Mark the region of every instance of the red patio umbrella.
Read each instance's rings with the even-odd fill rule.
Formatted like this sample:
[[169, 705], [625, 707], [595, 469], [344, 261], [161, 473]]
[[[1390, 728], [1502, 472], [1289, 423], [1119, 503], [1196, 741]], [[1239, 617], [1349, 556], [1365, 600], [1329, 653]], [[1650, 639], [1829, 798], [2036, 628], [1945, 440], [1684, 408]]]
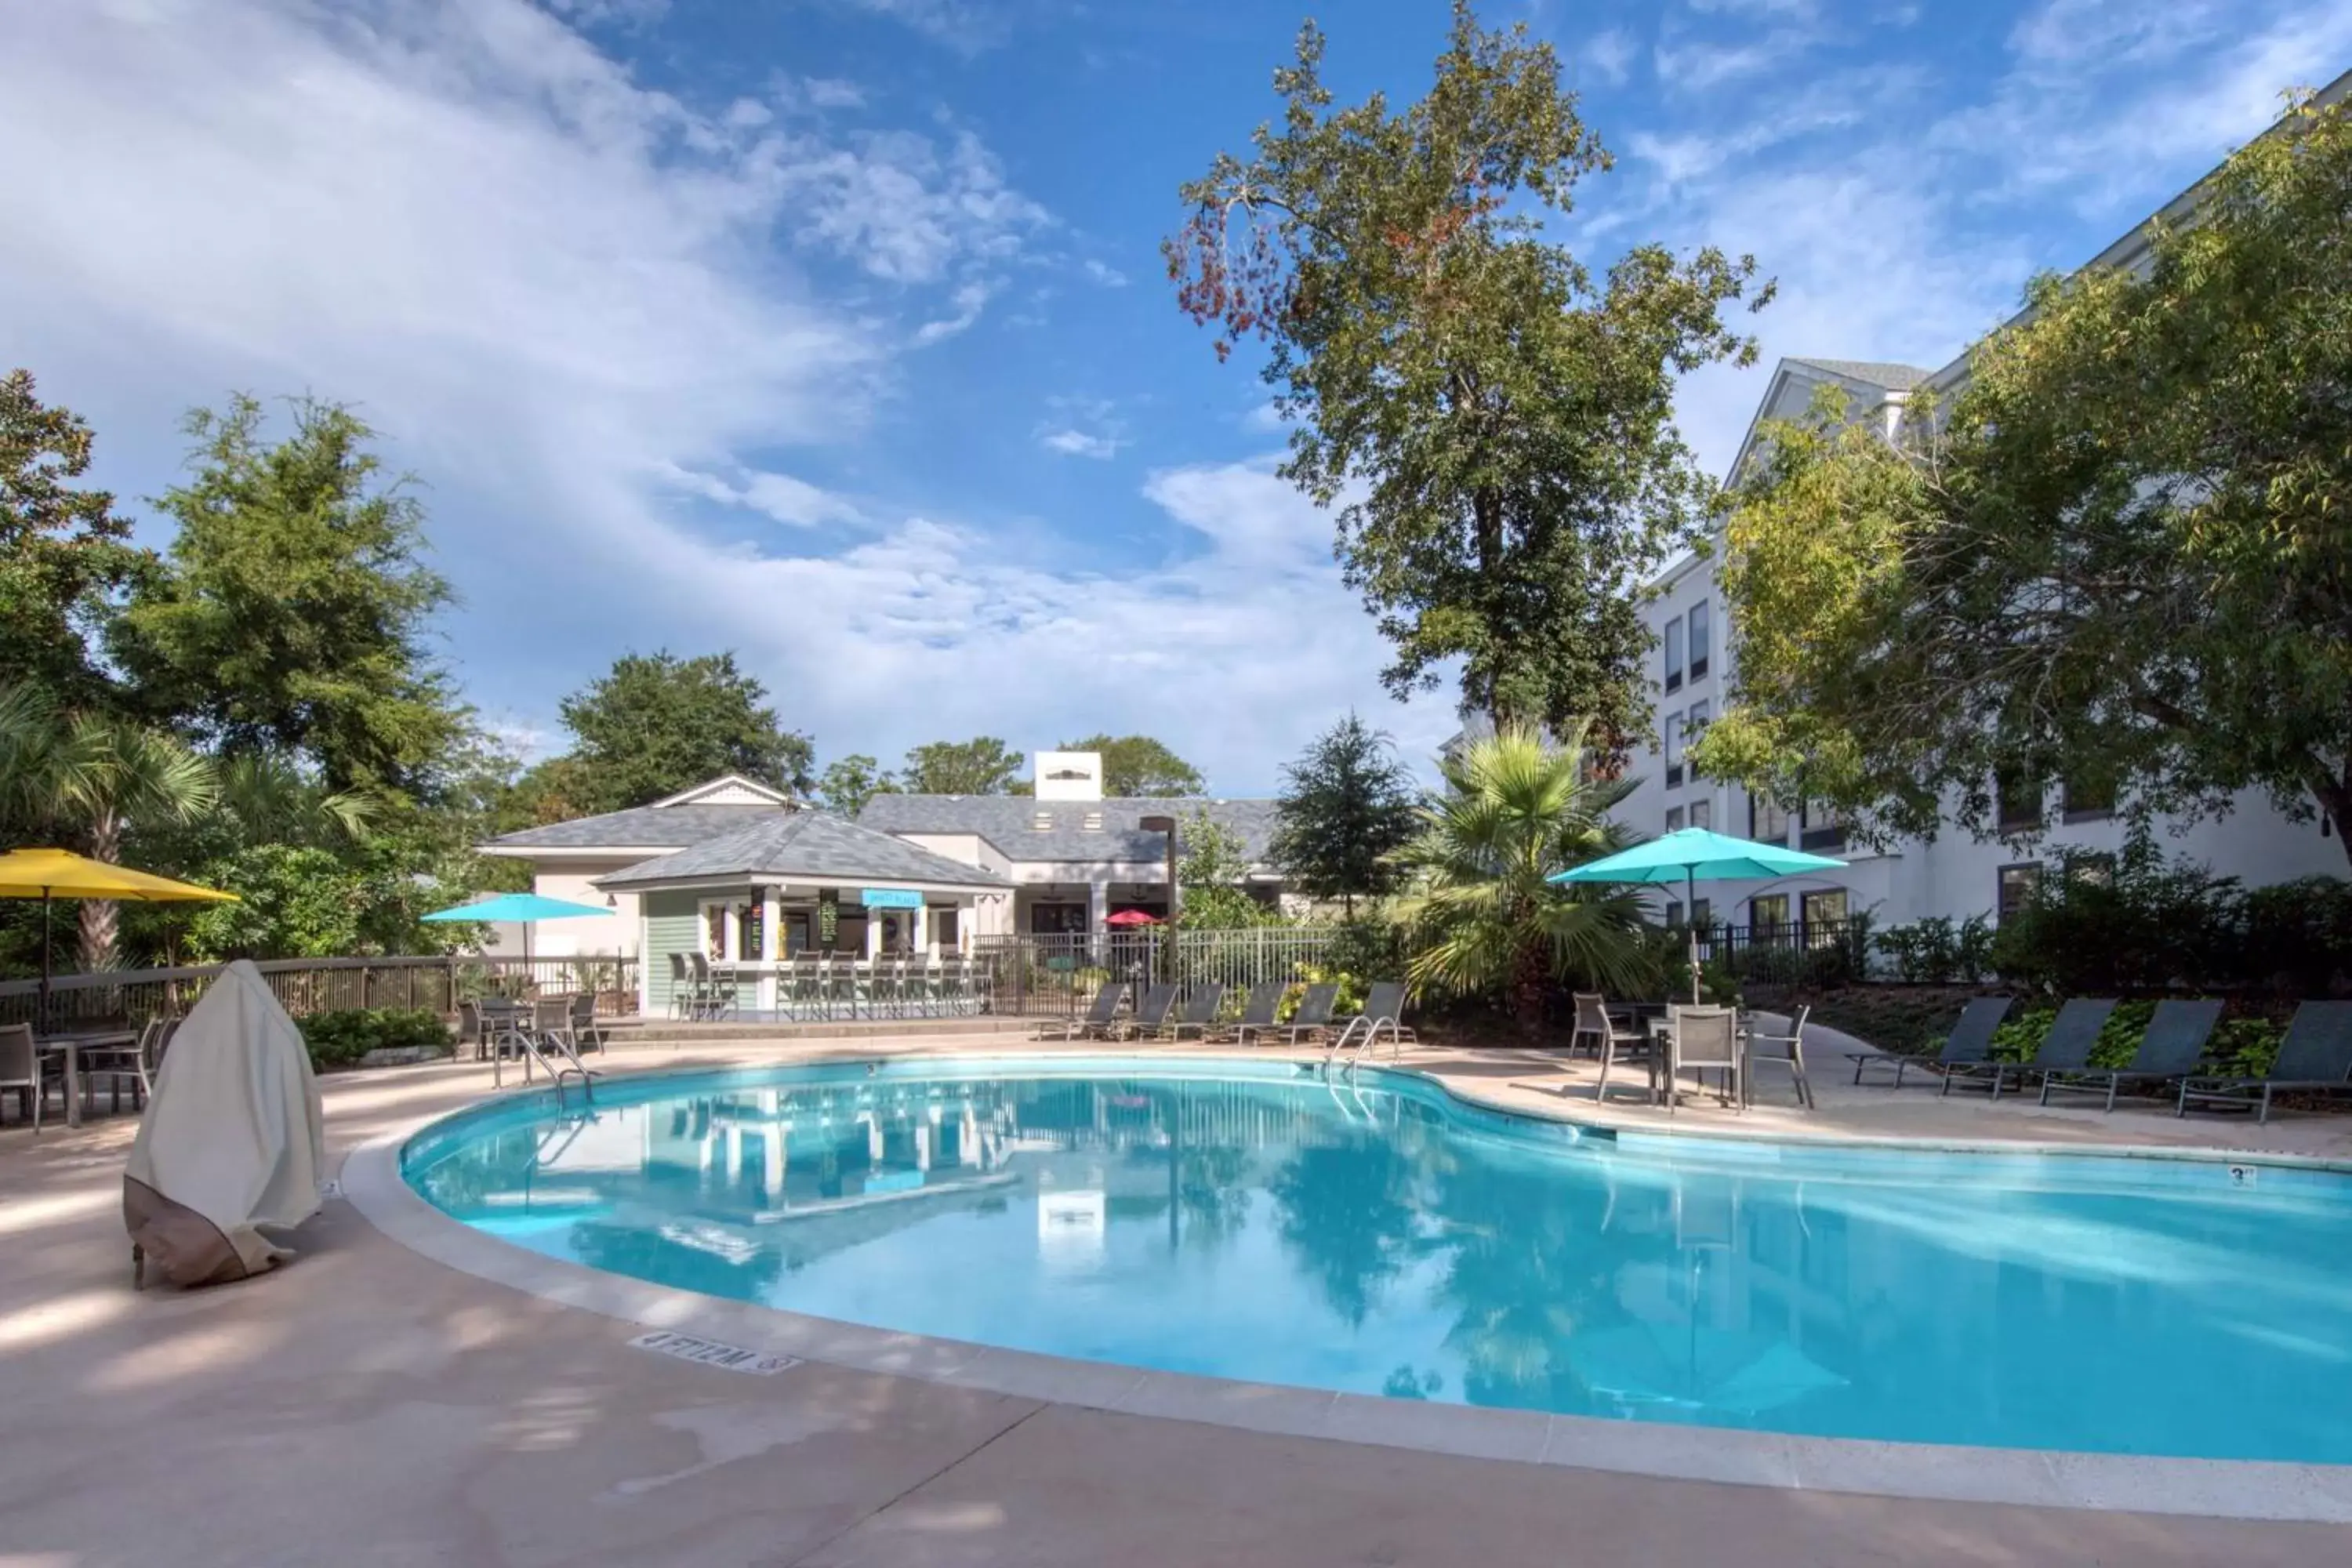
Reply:
[[1127, 928], [1162, 924], [1160, 918], [1139, 910], [1129, 909], [1108, 915], [1105, 922], [1107, 926]]

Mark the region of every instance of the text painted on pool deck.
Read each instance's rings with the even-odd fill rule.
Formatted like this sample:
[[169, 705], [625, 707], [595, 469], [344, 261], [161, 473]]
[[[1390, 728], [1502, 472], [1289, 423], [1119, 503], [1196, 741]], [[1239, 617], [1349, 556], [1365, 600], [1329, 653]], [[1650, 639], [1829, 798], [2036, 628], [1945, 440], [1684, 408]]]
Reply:
[[768, 1353], [663, 1330], [641, 1335], [628, 1342], [632, 1347], [647, 1350], [695, 1363], [757, 1375], [771, 1375], [801, 1364], [796, 1357]]

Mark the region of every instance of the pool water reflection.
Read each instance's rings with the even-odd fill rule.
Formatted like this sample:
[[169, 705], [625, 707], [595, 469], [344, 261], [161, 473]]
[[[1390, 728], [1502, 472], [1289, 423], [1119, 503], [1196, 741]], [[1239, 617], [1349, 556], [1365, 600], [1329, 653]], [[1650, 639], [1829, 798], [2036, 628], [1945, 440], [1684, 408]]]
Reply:
[[2343, 1178], [2269, 1167], [2249, 1186], [2210, 1163], [1840, 1151], [1690, 1140], [1641, 1149], [1465, 1109], [1419, 1079], [1381, 1073], [1338, 1084], [1269, 1065], [1172, 1071], [1165, 1061], [1090, 1068], [939, 1062], [609, 1084], [592, 1116], [508, 1108], [449, 1123], [410, 1145], [407, 1179], [444, 1212], [529, 1249], [662, 1284], [906, 1331], [1160, 1369], [1418, 1399], [1841, 1436], [2193, 1456], [2352, 1462], [2352, 1203]]

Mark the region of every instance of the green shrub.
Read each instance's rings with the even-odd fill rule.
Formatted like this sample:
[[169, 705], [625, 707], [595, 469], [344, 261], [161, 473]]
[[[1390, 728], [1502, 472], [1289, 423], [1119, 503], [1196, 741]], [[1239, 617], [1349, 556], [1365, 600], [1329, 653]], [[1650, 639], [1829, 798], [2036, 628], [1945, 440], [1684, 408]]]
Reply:
[[2021, 1062], [2029, 1060], [2035, 1055], [2056, 1016], [2056, 1008], [2033, 1007], [2011, 1014], [1994, 1031], [1988, 1054], [1995, 1061]]
[[2266, 1075], [2276, 1063], [2284, 1033], [2278, 1025], [2263, 1017], [2249, 1016], [2225, 1019], [2217, 1026], [2206, 1049], [2205, 1059], [2221, 1076], [2257, 1078]]
[[331, 1070], [354, 1066], [373, 1049], [427, 1047], [446, 1049], [450, 1044], [450, 1034], [439, 1016], [428, 1011], [383, 1008], [345, 1010], [314, 1015], [300, 1021], [299, 1027], [316, 1069]]
[[1879, 932], [1874, 942], [1874, 949], [1889, 960], [1897, 980], [1909, 984], [1975, 983], [1988, 971], [1993, 938], [1992, 930], [1982, 915], [1973, 915], [1957, 923], [1948, 917], [1928, 917]]
[[2249, 891], [2243, 897], [2244, 942], [2249, 981], [2300, 998], [2332, 994], [2352, 966], [2352, 884], [2337, 878], [2315, 876]]

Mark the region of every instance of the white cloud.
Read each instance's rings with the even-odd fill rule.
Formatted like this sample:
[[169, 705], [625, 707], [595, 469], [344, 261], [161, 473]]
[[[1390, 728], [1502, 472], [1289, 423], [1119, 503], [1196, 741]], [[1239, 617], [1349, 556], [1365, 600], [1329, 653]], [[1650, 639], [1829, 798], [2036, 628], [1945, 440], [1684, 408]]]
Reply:
[[1062, 455], [1106, 461], [1117, 455], [1121, 444], [1115, 438], [1065, 427], [1042, 431], [1038, 437], [1039, 444], [1046, 449]]
[[1124, 273], [1097, 259], [1089, 258], [1083, 262], [1082, 269], [1087, 278], [1097, 284], [1109, 288], [1123, 288], [1130, 281]]
[[1654, 67], [1661, 83], [1678, 91], [1696, 94], [1743, 78], [1754, 76], [1783, 64], [1809, 46], [1810, 37], [1791, 29], [1738, 44], [1702, 39], [1673, 44], [1662, 39], [1654, 51]]
[[1581, 58], [1600, 78], [1612, 84], [1622, 84], [1628, 79], [1632, 66], [1638, 54], [1638, 43], [1628, 29], [1615, 28], [1603, 31], [1593, 37], [1581, 52]]
[[922, 35], [960, 52], [975, 53], [1002, 41], [1008, 29], [1008, 20], [1001, 6], [980, 4], [975, 0], [845, 0], [851, 7], [895, 20]]
[[907, 283], [936, 282], [962, 259], [1004, 260], [1017, 254], [1024, 236], [1052, 224], [1045, 209], [1006, 184], [998, 161], [970, 131], [957, 132], [944, 147], [929, 136], [900, 130], [855, 132], [840, 143], [825, 144], [808, 139], [762, 144], [760, 162], [786, 196], [801, 237], [832, 250], [881, 279]]
[[731, 507], [742, 508], [764, 513], [775, 521], [794, 527], [814, 527], [831, 522], [857, 522], [864, 517], [860, 510], [853, 501], [791, 475], [763, 470], [743, 470], [734, 483], [710, 473], [672, 468], [669, 477], [676, 489]]
[[1255, 405], [1242, 417], [1241, 424], [1244, 430], [1254, 434], [1272, 434], [1286, 431], [1289, 426], [1272, 399]]
[[925, 346], [961, 333], [978, 321], [993, 290], [989, 283], [975, 280], [959, 286], [950, 296], [953, 314], [924, 322], [916, 331], [913, 341], [919, 346]]

